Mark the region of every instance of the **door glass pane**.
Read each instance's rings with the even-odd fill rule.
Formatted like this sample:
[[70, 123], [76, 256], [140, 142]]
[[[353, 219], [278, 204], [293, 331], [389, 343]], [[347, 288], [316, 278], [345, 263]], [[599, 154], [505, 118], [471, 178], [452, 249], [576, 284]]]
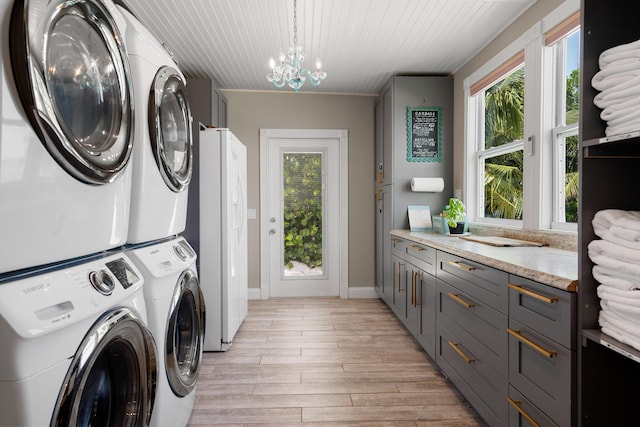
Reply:
[[283, 271], [283, 277], [294, 277], [298, 279], [306, 277], [315, 277], [323, 275], [323, 248], [322, 244], [323, 206], [322, 163], [323, 157], [321, 152], [284, 152], [282, 156], [283, 186], [283, 257], [284, 262]]

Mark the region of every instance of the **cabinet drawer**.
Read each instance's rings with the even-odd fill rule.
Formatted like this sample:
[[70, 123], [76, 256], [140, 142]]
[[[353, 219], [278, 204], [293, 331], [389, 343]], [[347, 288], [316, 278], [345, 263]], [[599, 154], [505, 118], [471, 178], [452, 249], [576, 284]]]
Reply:
[[442, 280], [472, 296], [474, 298], [486, 304], [503, 313], [507, 314], [508, 304], [508, 273], [492, 268], [476, 262], [441, 251], [437, 251], [437, 277]]
[[506, 379], [508, 375], [508, 337], [507, 332], [508, 320], [507, 316], [493, 309], [482, 302], [440, 280], [437, 280], [437, 322], [441, 323], [454, 333], [473, 353], [482, 358], [485, 363]]
[[508, 398], [509, 406], [509, 421], [508, 426], [515, 427], [531, 427], [535, 426], [546, 427], [559, 427], [559, 425], [554, 422], [542, 412], [525, 397], [510, 385]]
[[436, 359], [437, 363], [444, 372], [473, 406], [476, 411], [492, 426], [507, 426], [508, 404], [506, 397], [508, 392], [508, 382], [487, 365], [483, 359], [464, 345], [456, 335], [438, 321], [437, 326]]
[[407, 242], [404, 248], [405, 252], [405, 259], [421, 269], [425, 272], [432, 275], [436, 275], [436, 249], [410, 242]]
[[404, 258], [405, 252], [405, 248], [408, 242], [400, 238], [396, 237], [391, 237], [391, 253], [400, 257]]
[[575, 314], [576, 294], [558, 289], [523, 278], [513, 275], [509, 275], [509, 314], [511, 318], [528, 326], [540, 333], [571, 349], [576, 349], [576, 323]]
[[572, 393], [572, 385], [576, 381], [575, 358], [575, 352], [564, 347], [544, 336], [535, 332], [523, 324], [510, 319], [509, 324], [509, 378], [512, 385], [529, 400], [558, 424], [562, 426], [571, 426], [571, 415], [575, 409], [575, 399]]

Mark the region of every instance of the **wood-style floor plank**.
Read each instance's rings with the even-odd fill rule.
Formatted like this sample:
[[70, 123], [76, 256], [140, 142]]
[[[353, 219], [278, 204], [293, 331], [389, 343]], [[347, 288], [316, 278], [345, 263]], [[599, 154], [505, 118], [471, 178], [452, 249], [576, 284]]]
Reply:
[[201, 367], [193, 412], [189, 423], [190, 427], [287, 427], [291, 426], [318, 427], [474, 427], [485, 426], [471, 407], [441, 374], [435, 365], [384, 303], [376, 299], [305, 298], [290, 299], [253, 300], [249, 302], [249, 313], [238, 332], [230, 349], [225, 352], [206, 352]]

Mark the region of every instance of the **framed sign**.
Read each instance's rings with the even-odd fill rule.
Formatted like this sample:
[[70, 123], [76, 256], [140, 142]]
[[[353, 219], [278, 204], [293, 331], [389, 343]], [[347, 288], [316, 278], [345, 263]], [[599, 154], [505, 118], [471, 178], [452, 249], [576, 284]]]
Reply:
[[442, 128], [441, 119], [441, 107], [408, 107], [407, 112], [407, 161], [414, 162], [437, 162], [441, 161]]

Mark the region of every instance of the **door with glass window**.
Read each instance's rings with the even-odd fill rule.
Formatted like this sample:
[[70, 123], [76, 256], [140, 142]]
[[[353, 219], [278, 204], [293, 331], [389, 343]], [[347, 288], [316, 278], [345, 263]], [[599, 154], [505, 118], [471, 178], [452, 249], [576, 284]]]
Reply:
[[340, 220], [339, 197], [339, 138], [269, 138], [268, 151], [269, 171], [268, 175], [269, 201], [268, 223], [269, 255], [269, 297], [338, 296], [340, 290], [339, 259], [340, 247], [339, 228]]

